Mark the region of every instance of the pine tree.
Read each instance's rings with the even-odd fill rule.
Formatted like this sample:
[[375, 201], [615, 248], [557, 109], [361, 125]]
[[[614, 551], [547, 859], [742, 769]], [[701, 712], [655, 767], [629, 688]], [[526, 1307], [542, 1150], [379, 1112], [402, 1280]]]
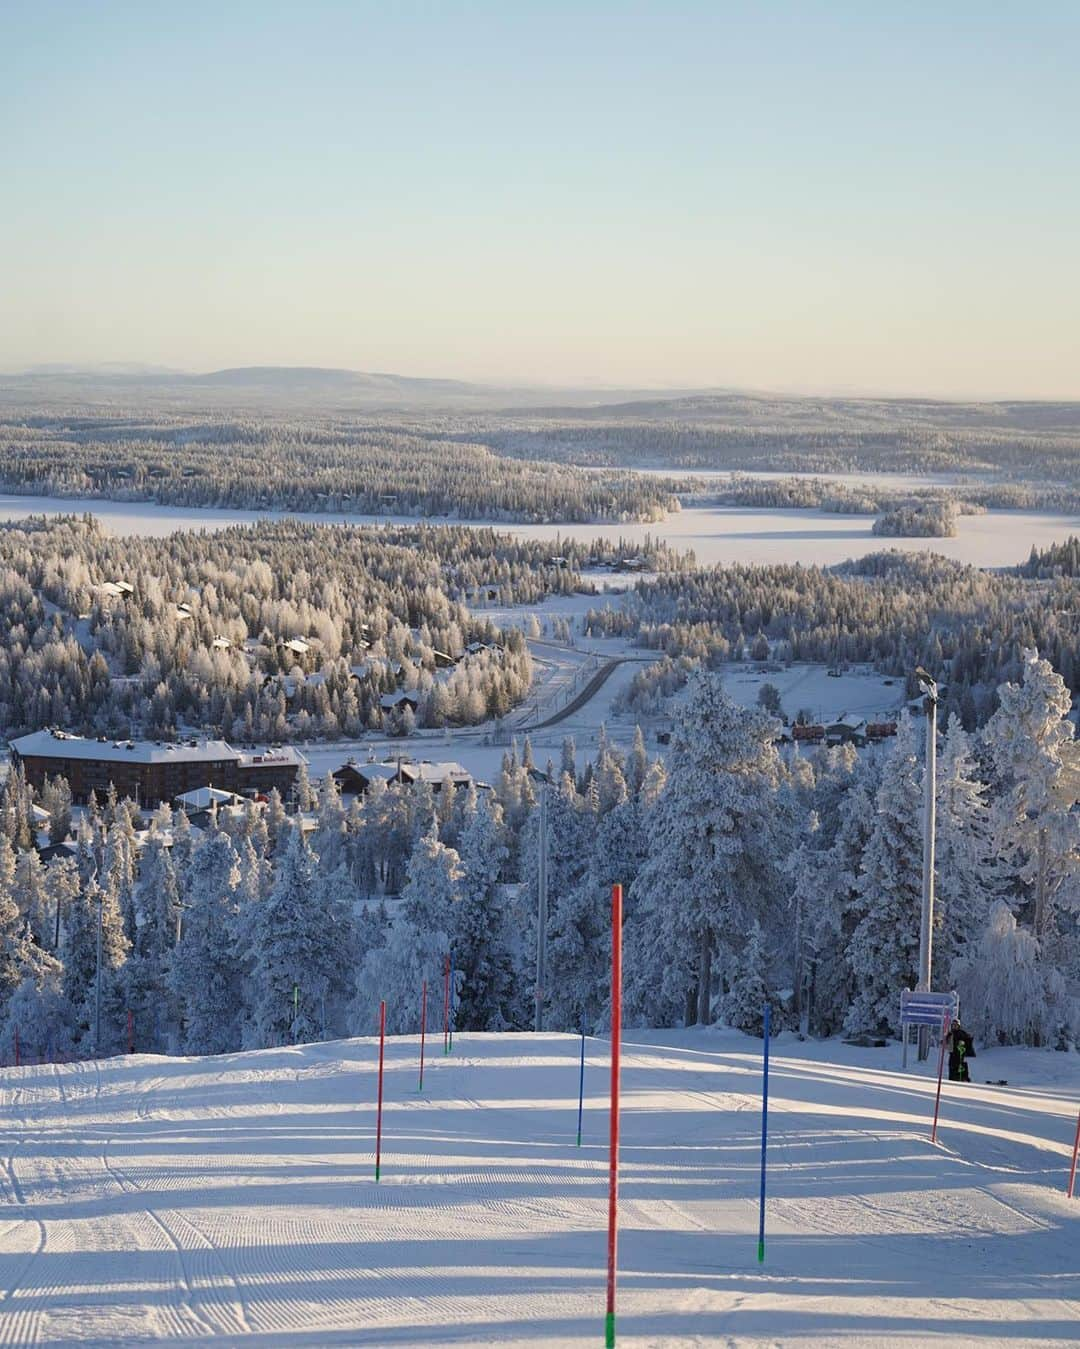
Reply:
[[994, 895], [1001, 889], [1003, 868], [996, 866], [987, 787], [979, 778], [971, 739], [955, 715], [947, 723], [937, 767], [936, 859], [935, 872], [935, 929], [933, 943], [934, 988], [952, 987], [952, 964], [984, 930]]
[[382, 999], [387, 1002], [387, 1031], [396, 1035], [417, 1030], [422, 982], [427, 981], [429, 992], [442, 988], [446, 958], [452, 958], [451, 937], [456, 925], [455, 909], [460, 899], [460, 858], [430, 833], [419, 837], [408, 862], [408, 879], [401, 895], [401, 902], [384, 945], [369, 952], [361, 968], [352, 1023], [357, 1034], [370, 1034], [374, 1009]]
[[281, 855], [273, 885], [265, 900], [256, 906], [252, 934], [250, 994], [245, 1040], [253, 1048], [311, 1041], [321, 1036], [332, 1013], [331, 1004], [340, 997], [352, 951], [345, 898], [336, 885], [317, 881], [315, 860], [298, 826], [294, 827]]
[[1051, 937], [1057, 928], [1056, 907], [1080, 908], [1080, 813], [1080, 749], [1070, 717], [1071, 695], [1060, 676], [1033, 650], [1024, 651], [1022, 684], [1007, 683], [998, 690], [1000, 707], [985, 727], [984, 742], [997, 776], [994, 793], [996, 840], [1000, 852], [1032, 889], [1031, 922], [1037, 938]]
[[649, 816], [649, 854], [633, 885], [627, 933], [636, 971], [628, 981], [632, 1013], [671, 1024], [684, 1016], [706, 1023], [712, 1020], [713, 960], [728, 961], [738, 936], [785, 891], [781, 865], [789, 850], [793, 824], [779, 789], [781, 769], [774, 742], [778, 723], [764, 712], [739, 708], [725, 692], [717, 677], [700, 670], [691, 677], [686, 698], [673, 729], [667, 785]]
[[239, 879], [236, 854], [228, 837], [220, 833], [207, 837], [194, 849], [182, 891], [183, 903], [180, 941], [172, 958], [170, 984], [180, 1024], [180, 1042], [185, 1053], [218, 1054], [238, 1049], [241, 1001], [241, 968], [237, 959], [233, 934], [234, 894]]
[[512, 943], [507, 914], [499, 901], [498, 882], [502, 865], [508, 856], [501, 830], [486, 801], [477, 802], [476, 810], [460, 836], [460, 901], [454, 912], [452, 939], [455, 968], [461, 972], [461, 990], [456, 1023], [463, 1029], [495, 1032], [512, 1027], [515, 989]]
[[910, 718], [904, 716], [885, 766], [876, 799], [876, 814], [856, 886], [858, 920], [846, 953], [856, 992], [844, 1024], [849, 1032], [882, 1034], [898, 1027], [900, 990], [917, 986], [922, 884], [922, 776], [914, 731]]
[[724, 1001], [724, 1019], [731, 1027], [759, 1036], [764, 1036], [764, 1007], [769, 998], [766, 974], [766, 956], [764, 939], [760, 923], [755, 919], [743, 948], [734, 962], [735, 973]]

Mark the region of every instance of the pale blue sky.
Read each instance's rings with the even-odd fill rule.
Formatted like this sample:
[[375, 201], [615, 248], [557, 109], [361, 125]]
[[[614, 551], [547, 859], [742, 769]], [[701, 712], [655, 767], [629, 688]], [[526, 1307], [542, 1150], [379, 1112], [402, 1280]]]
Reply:
[[304, 363], [480, 378], [1080, 397], [1080, 163], [1080, 5], [957, 0], [928, 3], [478, 3], [108, 3], [0, 0], [0, 368], [54, 361], [138, 360], [201, 369], [244, 363]]

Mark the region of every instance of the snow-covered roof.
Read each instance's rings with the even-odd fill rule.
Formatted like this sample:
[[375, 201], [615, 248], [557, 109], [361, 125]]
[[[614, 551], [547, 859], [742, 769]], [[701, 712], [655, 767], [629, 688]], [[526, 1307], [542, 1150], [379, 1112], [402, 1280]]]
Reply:
[[296, 654], [307, 654], [311, 649], [310, 643], [301, 638], [293, 638], [284, 642], [282, 646]]
[[434, 785], [467, 785], [472, 779], [472, 775], [457, 761], [432, 762], [424, 761], [418, 764], [407, 765], [408, 770], [414, 775], [414, 779]]
[[385, 709], [393, 709], [404, 703], [408, 703], [415, 707], [420, 699], [416, 690], [399, 690], [392, 693], [384, 694], [380, 699], [380, 705]]
[[117, 741], [87, 738], [60, 731], [40, 730], [11, 741], [12, 748], [22, 757], [33, 757], [150, 763], [186, 761], [195, 762], [238, 759], [239, 753], [222, 740], [171, 743], [127, 740]]
[[292, 763], [298, 765], [306, 761], [303, 755], [292, 746], [275, 746], [270, 748], [245, 751], [231, 750], [241, 768], [264, 765], [269, 766]]
[[206, 786], [183, 793], [173, 799], [187, 810], [198, 810], [207, 809], [212, 805], [223, 805], [231, 803], [243, 803], [245, 799], [232, 792], [210, 786]]

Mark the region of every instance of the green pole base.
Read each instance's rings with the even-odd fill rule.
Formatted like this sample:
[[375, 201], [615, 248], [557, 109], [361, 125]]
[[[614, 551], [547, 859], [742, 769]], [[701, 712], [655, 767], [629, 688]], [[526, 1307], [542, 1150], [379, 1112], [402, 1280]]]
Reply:
[[758, 1263], [764, 1263], [765, 1257], [765, 1244], [763, 1240], [758, 1243]]
[[614, 1349], [616, 1341], [615, 1330], [615, 1312], [610, 1312], [606, 1314], [605, 1329], [605, 1339], [606, 1349]]
[[380, 1177], [380, 1167], [376, 1165], [375, 1174], [375, 1181], [379, 1183]]
[[576, 1145], [580, 1148], [582, 1140], [580, 1130], [577, 1134]]

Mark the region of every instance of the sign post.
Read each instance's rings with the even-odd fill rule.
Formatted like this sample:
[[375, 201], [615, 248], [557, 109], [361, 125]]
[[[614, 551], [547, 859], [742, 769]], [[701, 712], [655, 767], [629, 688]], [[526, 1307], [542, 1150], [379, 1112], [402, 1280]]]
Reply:
[[908, 1055], [908, 1031], [911, 1026], [940, 1028], [947, 1012], [951, 1024], [959, 1020], [959, 998], [956, 992], [933, 992], [904, 989], [901, 993], [900, 1008], [900, 1019], [902, 1050], [902, 1068], [906, 1071]]
[[621, 947], [622, 913], [622, 885], [614, 884], [612, 888], [612, 964], [611, 987], [611, 1069], [610, 1102], [608, 1253], [607, 1302], [605, 1330], [606, 1349], [614, 1349], [616, 1341], [615, 1320], [617, 1254], [617, 1221], [621, 1015], [622, 952]]

